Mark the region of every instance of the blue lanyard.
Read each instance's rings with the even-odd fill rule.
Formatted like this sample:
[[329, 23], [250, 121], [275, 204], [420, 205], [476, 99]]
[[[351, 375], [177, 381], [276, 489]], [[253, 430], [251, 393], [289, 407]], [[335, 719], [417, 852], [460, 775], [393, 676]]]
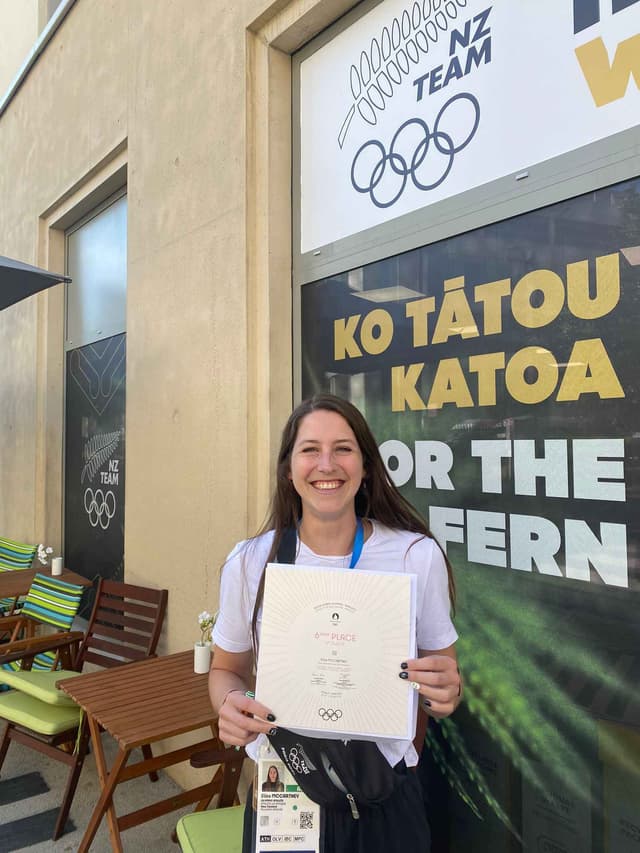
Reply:
[[351, 560], [349, 567], [350, 569], [354, 569], [361, 555], [364, 541], [364, 530], [362, 521], [358, 516], [356, 530]]
[[[364, 530], [362, 520], [358, 517], [356, 520], [356, 530], [349, 569], [354, 569], [361, 555], [364, 542]], [[279, 562], [290, 562], [295, 563], [295, 552], [293, 549], [295, 545], [295, 537], [291, 543], [291, 555], [289, 555], [289, 548], [283, 548], [282, 545], [278, 552], [277, 558]], [[294, 528], [290, 528], [285, 532], [295, 536]]]

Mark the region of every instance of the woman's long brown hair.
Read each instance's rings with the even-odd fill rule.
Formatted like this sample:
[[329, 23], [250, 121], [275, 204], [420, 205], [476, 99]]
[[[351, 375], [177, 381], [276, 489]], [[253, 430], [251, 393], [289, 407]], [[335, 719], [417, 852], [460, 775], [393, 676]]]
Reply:
[[[414, 532], [433, 539], [427, 523], [409, 501], [405, 499], [391, 480], [378, 449], [376, 441], [363, 415], [353, 404], [339, 397], [328, 394], [317, 394], [299, 404], [290, 416], [283, 430], [276, 468], [276, 483], [268, 516], [256, 537], [268, 531], [274, 530], [273, 541], [266, 563], [273, 562], [278, 552], [286, 528], [297, 528], [302, 518], [301, 500], [289, 477], [292, 451], [302, 419], [314, 411], [323, 410], [336, 413], [343, 417], [353, 431], [363, 457], [363, 466], [366, 474], [355, 498], [355, 512], [358, 517], [373, 519], [392, 529]], [[257, 616], [263, 599], [265, 574], [263, 570], [258, 589], [252, 617], [253, 650], [257, 652]], [[451, 607], [455, 613], [455, 586], [452, 569], [449, 560], [443, 552], [448, 574], [448, 584]]]

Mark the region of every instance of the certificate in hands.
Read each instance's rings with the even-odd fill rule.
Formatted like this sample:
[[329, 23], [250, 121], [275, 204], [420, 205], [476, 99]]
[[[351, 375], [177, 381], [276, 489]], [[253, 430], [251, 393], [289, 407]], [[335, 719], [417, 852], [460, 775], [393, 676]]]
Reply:
[[399, 675], [401, 662], [415, 656], [416, 576], [411, 574], [348, 570], [342, 571], [296, 565], [268, 564], [266, 573], [257, 672], [256, 699], [273, 710], [279, 725], [307, 735], [364, 739], [410, 739], [414, 738], [417, 707], [416, 693]]

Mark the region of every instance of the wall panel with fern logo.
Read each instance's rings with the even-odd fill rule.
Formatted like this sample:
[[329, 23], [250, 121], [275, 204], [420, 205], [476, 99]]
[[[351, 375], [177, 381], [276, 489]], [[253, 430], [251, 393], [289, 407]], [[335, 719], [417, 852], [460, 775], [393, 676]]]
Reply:
[[98, 574], [106, 578], [123, 580], [124, 530], [125, 425], [125, 357], [126, 335], [120, 334], [67, 352], [66, 382], [65, 537], [65, 562], [68, 567], [90, 578]]
[[432, 799], [442, 804], [437, 850], [581, 853], [624, 853], [640, 849], [640, 378], [640, 182], [638, 178], [302, 286], [302, 395], [324, 388], [350, 398], [362, 408], [375, 433], [393, 480], [424, 514], [453, 563], [458, 589], [458, 650], [466, 682], [465, 702], [453, 719], [431, 729], [423, 770], [433, 786]]

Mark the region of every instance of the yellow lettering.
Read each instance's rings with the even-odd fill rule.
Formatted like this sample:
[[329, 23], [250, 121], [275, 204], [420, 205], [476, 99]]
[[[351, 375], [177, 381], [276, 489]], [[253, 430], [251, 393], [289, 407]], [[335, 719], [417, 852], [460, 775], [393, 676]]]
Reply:
[[424, 410], [426, 407], [415, 387], [424, 367], [424, 363], [418, 363], [407, 366], [406, 372], [404, 366], [392, 367], [391, 372], [392, 410], [402, 412], [407, 408], [416, 411]]
[[459, 408], [466, 407], [472, 407], [474, 404], [458, 358], [451, 359], [444, 359], [439, 362], [433, 382], [427, 406], [428, 410], [439, 409], [446, 403], [452, 403]]
[[573, 315], [581, 319], [594, 319], [604, 316], [612, 311], [619, 301], [620, 295], [619, 254], [615, 253], [609, 255], [596, 258], [596, 293], [594, 299], [590, 297], [588, 260], [567, 264], [567, 305]]
[[583, 394], [591, 393], [596, 394], [602, 399], [624, 398], [625, 394], [610, 360], [601, 338], [575, 342], [557, 397], [557, 401], [576, 401]]
[[[507, 365], [505, 376], [506, 386], [511, 396], [520, 402], [527, 404], [534, 404], [539, 403], [546, 399], [553, 393], [558, 381], [558, 366], [552, 353], [545, 349], [538, 347], [527, 347], [516, 352]], [[532, 382], [528, 382], [525, 377], [526, 371], [535, 371], [536, 377]]]
[[464, 276], [460, 276], [444, 280], [443, 285], [443, 289], [445, 292], [459, 289], [464, 288], [464, 284], [465, 280]]
[[362, 356], [362, 352], [359, 348], [354, 339], [354, 335], [361, 315], [353, 315], [345, 320], [343, 319], [338, 319], [334, 321], [334, 360], [341, 360], [347, 357], [353, 358]]
[[505, 354], [502, 352], [495, 352], [469, 357], [469, 368], [470, 372], [478, 374], [478, 405], [483, 406], [491, 406], [496, 405], [496, 372], [505, 367]]
[[476, 302], [484, 303], [484, 315], [483, 322], [485, 335], [497, 334], [502, 334], [502, 299], [510, 293], [511, 287], [511, 279], [504, 279], [493, 282], [477, 285], [474, 289], [474, 298]]
[[442, 304], [432, 339], [433, 344], [445, 342], [452, 336], [458, 335], [464, 339], [478, 337], [479, 332], [464, 291], [461, 286], [464, 282], [464, 278], [457, 278], [445, 282], [445, 291]]
[[640, 33], [619, 43], [612, 62], [610, 65], [607, 49], [601, 36], [577, 48], [575, 53], [596, 106], [600, 107], [624, 97], [628, 86], [630, 75], [634, 78], [636, 85], [640, 89]]
[[364, 317], [361, 329], [361, 342], [366, 351], [372, 355], [378, 355], [385, 351], [388, 347], [393, 337], [393, 320], [390, 314], [384, 309], [375, 309]]
[[[514, 289], [511, 303], [513, 316], [519, 324], [527, 328], [537, 328], [547, 325], [557, 318], [564, 304], [564, 286], [561, 278], [551, 270], [539, 269], [526, 274], [519, 280]], [[541, 305], [534, 307], [530, 299], [537, 290], [543, 295]]]
[[435, 297], [427, 297], [427, 298], [416, 300], [406, 303], [405, 309], [407, 318], [412, 319], [413, 341], [414, 348], [420, 346], [426, 346], [428, 343], [428, 315], [432, 313], [435, 309]]

